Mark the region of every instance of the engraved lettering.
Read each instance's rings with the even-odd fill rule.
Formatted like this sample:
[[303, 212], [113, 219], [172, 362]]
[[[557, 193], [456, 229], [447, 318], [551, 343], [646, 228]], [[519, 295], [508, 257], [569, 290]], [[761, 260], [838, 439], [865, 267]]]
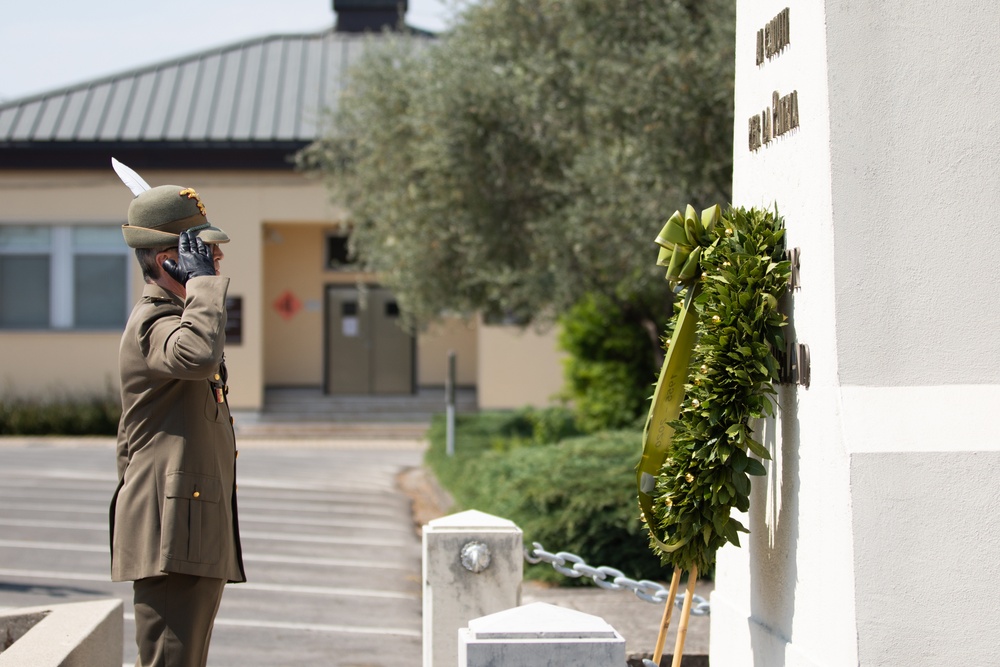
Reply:
[[774, 121], [774, 136], [777, 137], [799, 127], [799, 117], [797, 99], [797, 91], [793, 91], [789, 94], [782, 97], [775, 90], [772, 97], [775, 116]]
[[749, 122], [749, 151], [754, 152], [761, 147], [761, 115], [755, 115], [750, 117]]
[[[775, 139], [799, 127], [799, 117], [797, 91], [781, 97], [779, 91], [773, 91], [770, 104], [759, 113], [748, 118], [748, 148], [750, 152], [755, 152]], [[777, 14], [755, 33], [755, 62], [759, 68], [767, 61], [781, 54], [790, 44], [790, 8], [786, 7]]]
[[778, 91], [773, 91], [772, 96], [771, 111], [773, 122], [773, 136], [775, 137], [779, 136], [783, 133], [781, 129], [780, 122], [782, 115], [780, 112], [780, 96]]
[[764, 27], [757, 32], [756, 47], [756, 66], [761, 66], [765, 60], [770, 60], [782, 52], [786, 47], [790, 46], [790, 9], [787, 7], [766, 23]]
[[770, 105], [764, 108], [761, 113], [751, 116], [748, 120], [748, 147], [751, 152], [755, 152], [775, 139], [791, 131], [800, 127], [797, 89], [783, 96], [777, 91], [773, 91]]

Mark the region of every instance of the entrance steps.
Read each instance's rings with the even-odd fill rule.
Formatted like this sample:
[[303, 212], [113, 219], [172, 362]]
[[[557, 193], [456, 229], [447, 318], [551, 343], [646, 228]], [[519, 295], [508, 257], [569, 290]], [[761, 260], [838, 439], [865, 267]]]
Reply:
[[[416, 439], [423, 439], [434, 415], [446, 413], [445, 390], [440, 387], [422, 387], [415, 394], [397, 395], [326, 395], [317, 387], [282, 388], [266, 388], [263, 411], [257, 412], [234, 412], [237, 436], [243, 438]], [[456, 414], [475, 412], [478, 408], [475, 388], [458, 388], [456, 392]]]

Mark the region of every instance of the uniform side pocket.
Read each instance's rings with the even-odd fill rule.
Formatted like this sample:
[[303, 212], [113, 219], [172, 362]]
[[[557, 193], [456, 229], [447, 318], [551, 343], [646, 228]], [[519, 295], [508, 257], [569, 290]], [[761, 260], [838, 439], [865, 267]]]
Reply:
[[167, 558], [207, 564], [216, 563], [221, 557], [222, 510], [220, 503], [221, 493], [221, 479], [203, 475], [179, 471], [167, 474], [163, 524], [162, 547]]

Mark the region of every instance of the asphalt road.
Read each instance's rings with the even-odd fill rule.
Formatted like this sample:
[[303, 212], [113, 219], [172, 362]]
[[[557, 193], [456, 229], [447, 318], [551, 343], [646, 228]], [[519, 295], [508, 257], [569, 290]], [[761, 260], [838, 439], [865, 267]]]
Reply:
[[[416, 667], [421, 664], [420, 542], [413, 529], [408, 500], [397, 490], [393, 480], [402, 469], [420, 464], [422, 444], [408, 441], [308, 442], [251, 441], [241, 443], [238, 470], [240, 519], [248, 583], [228, 586], [217, 618], [209, 659], [211, 667], [272, 667], [310, 665], [338, 667]], [[109, 577], [107, 510], [116, 483], [113, 440], [0, 439], [0, 610], [115, 597], [125, 601], [124, 666], [135, 662], [130, 583], [111, 583]]]

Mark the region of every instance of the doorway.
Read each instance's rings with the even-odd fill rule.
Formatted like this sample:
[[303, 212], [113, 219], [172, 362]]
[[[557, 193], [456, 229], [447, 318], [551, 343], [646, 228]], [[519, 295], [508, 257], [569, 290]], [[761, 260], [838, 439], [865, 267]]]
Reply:
[[397, 301], [390, 291], [376, 285], [331, 285], [326, 287], [325, 308], [326, 331], [324, 389], [325, 394], [413, 394], [415, 389], [415, 338], [399, 326], [400, 311]]

